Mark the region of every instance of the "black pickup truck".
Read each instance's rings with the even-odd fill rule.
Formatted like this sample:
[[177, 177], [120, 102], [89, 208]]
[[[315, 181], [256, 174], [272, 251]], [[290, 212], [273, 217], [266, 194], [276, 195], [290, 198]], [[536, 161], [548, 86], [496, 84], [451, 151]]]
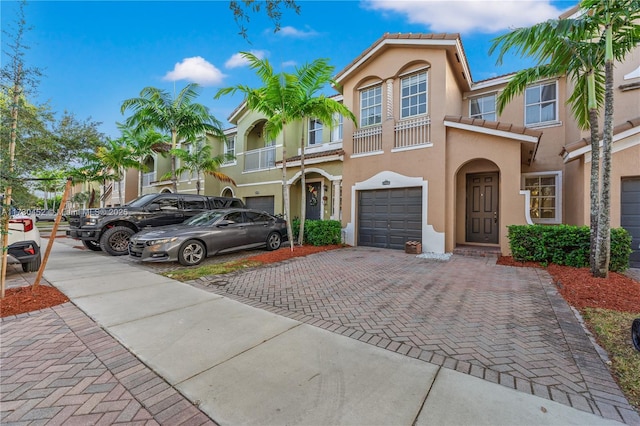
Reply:
[[128, 255], [128, 245], [130, 236], [145, 228], [180, 223], [204, 211], [232, 207], [245, 208], [244, 204], [240, 199], [234, 198], [174, 193], [145, 194], [123, 206], [82, 210], [74, 214], [68, 215], [69, 229], [65, 234], [71, 238], [81, 240], [86, 247], [95, 251], [103, 250], [113, 256]]

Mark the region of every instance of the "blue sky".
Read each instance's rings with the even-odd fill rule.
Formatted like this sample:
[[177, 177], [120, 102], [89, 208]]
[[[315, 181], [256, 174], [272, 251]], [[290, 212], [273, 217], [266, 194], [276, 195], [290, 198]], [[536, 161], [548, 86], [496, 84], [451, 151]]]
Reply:
[[[110, 137], [118, 137], [116, 122], [123, 122], [126, 117], [119, 112], [122, 100], [138, 96], [142, 87], [153, 86], [172, 92], [193, 81], [202, 85], [199, 102], [209, 107], [213, 115], [229, 127], [227, 118], [242, 100], [241, 95], [214, 100], [218, 88], [244, 84], [255, 87], [259, 82], [252, 71], [238, 58], [238, 52], [250, 51], [269, 60], [276, 70], [293, 71], [295, 66], [321, 58], [329, 58], [337, 73], [386, 32], [460, 33], [474, 82], [511, 72], [531, 65], [519, 58], [511, 58], [500, 67], [495, 66], [495, 56], [489, 57], [487, 53], [492, 38], [509, 30], [557, 17], [561, 12], [577, 4], [579, 0], [446, 0], [302, 1], [300, 15], [285, 9], [281, 20], [282, 30], [274, 35], [272, 23], [262, 14], [252, 14], [247, 24], [249, 41], [242, 38], [226, 1], [30, 1], [25, 9], [27, 23], [33, 28], [26, 34], [25, 44], [30, 47], [25, 58], [27, 65], [40, 67], [45, 72], [38, 86], [37, 103], [49, 102], [55, 112], [71, 111], [80, 119], [90, 118], [101, 123], [100, 130]], [[2, 30], [13, 27], [19, 3], [3, 0], [0, 4]], [[6, 62], [7, 36], [2, 35], [2, 64]]]

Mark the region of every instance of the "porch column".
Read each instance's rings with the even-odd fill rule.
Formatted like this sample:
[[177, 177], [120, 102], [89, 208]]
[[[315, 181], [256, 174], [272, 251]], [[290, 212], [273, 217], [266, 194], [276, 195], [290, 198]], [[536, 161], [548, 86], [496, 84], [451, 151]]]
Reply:
[[341, 212], [340, 208], [341, 190], [341, 180], [339, 179], [333, 181], [333, 207], [332, 212], [331, 219], [336, 220], [341, 220], [340, 214]]

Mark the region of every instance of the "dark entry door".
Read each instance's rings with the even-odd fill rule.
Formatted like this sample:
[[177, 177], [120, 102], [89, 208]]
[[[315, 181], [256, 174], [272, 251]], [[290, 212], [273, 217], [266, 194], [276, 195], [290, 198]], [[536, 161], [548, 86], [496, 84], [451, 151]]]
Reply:
[[485, 173], [479, 174], [467, 175], [466, 198], [466, 242], [498, 244], [498, 225], [499, 221], [498, 202], [498, 173]]
[[632, 237], [632, 252], [630, 258], [630, 267], [635, 268], [640, 268], [640, 177], [628, 178], [622, 180], [621, 195], [621, 226], [627, 230]]
[[321, 207], [322, 207], [320, 191], [321, 191], [321, 182], [314, 182], [312, 183], [306, 183], [307, 190], [306, 195], [306, 219], [315, 220], [319, 220], [321, 217]]

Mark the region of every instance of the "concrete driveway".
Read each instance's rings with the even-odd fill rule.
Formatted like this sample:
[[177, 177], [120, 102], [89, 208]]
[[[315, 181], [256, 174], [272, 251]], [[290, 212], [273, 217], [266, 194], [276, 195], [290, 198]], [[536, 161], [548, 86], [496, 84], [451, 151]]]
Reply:
[[199, 279], [191, 284], [265, 310], [408, 356], [422, 360], [590, 412], [621, 420], [637, 418], [572, 310], [557, 292], [548, 273], [540, 269], [497, 266], [494, 258], [454, 256], [448, 261], [424, 259], [400, 251], [361, 247], [326, 252], [229, 275]]

